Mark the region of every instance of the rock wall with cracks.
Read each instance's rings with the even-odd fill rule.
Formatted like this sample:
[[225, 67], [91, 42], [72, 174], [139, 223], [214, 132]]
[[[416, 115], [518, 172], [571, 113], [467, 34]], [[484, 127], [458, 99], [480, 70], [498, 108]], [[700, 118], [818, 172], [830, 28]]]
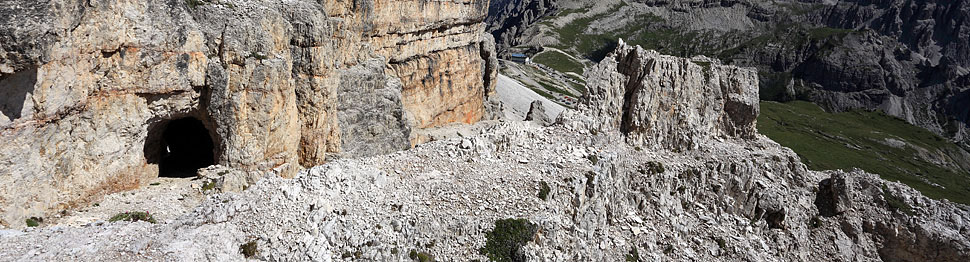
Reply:
[[[198, 207], [154, 224], [146, 222], [97, 222], [77, 227], [53, 226], [24, 230], [0, 230], [0, 257], [16, 260], [79, 261], [136, 260], [186, 261], [255, 259], [269, 261], [406, 261], [415, 257], [441, 261], [521, 259], [528, 261], [968, 261], [970, 257], [970, 206], [931, 199], [900, 183], [886, 181], [863, 171], [809, 171], [794, 152], [758, 134], [739, 135], [726, 126], [661, 116], [656, 121], [673, 121], [666, 130], [681, 135], [694, 128], [712, 131], [690, 135], [697, 146], [684, 149], [651, 145], [666, 143], [665, 133], [644, 132], [635, 136], [610, 127], [616, 118], [595, 116], [598, 109], [589, 105], [622, 102], [631, 105], [650, 105], [645, 100], [591, 96], [578, 110], [565, 110], [551, 126], [529, 121], [488, 121], [479, 123], [482, 133], [431, 142], [407, 151], [356, 159], [343, 159], [301, 171], [294, 179], [265, 178], [239, 193], [210, 194]], [[691, 116], [708, 112], [740, 120], [753, 112], [686, 106], [675, 111]], [[507, 244], [509, 253], [488, 253], [488, 243], [498, 239], [496, 231], [528, 241]], [[681, 96], [670, 96], [686, 102], [708, 94], [713, 86], [683, 85]], [[644, 61], [673, 65], [697, 61], [632, 51]], [[497, 228], [496, 221], [510, 218], [528, 219], [536, 231]], [[702, 76], [703, 68], [690, 66], [666, 71], [680, 73], [682, 82]], [[737, 85], [756, 92], [724, 92], [755, 99], [758, 87], [754, 81]], [[640, 111], [625, 113], [668, 115], [666, 108], [638, 107]], [[640, 88], [643, 98], [670, 92], [669, 88]], [[613, 90], [622, 90], [627, 82], [590, 83]], [[640, 64], [619, 63], [614, 73], [627, 72]], [[745, 81], [744, 73], [724, 78], [730, 81]], [[247, 257], [241, 251], [244, 244], [256, 250]], [[720, 67], [724, 71], [748, 69]], [[607, 61], [600, 69], [614, 65]]]
[[[596, 66], [587, 72], [589, 94], [584, 98], [592, 115], [605, 120], [599, 128], [619, 130], [628, 137], [630, 142], [642, 145], [650, 145], [679, 150], [697, 148], [698, 142], [716, 136], [751, 138], [757, 135], [756, 120], [759, 113], [757, 70], [721, 65], [718, 61], [701, 56], [693, 58], [684, 58], [662, 55], [652, 50], [645, 50], [638, 46], [629, 46], [621, 39], [616, 49]], [[645, 142], [645, 137], [656, 141]]]
[[7, 1], [0, 4], [0, 137], [0, 223], [19, 226], [24, 218], [67, 209], [103, 194], [134, 188], [158, 174], [159, 135], [172, 120], [190, 117], [203, 123], [215, 145], [212, 153], [215, 163], [246, 171], [270, 171], [290, 177], [302, 166], [318, 165], [335, 156], [354, 156], [384, 153], [412, 146], [412, 131], [456, 122], [473, 123], [484, 116], [485, 85], [494, 69], [482, 38], [488, 0], [408, 1], [357, 1], [335, 0], [305, 1], [143, 1], [111, 0], [103, 1], [47, 0], [43, 1]]

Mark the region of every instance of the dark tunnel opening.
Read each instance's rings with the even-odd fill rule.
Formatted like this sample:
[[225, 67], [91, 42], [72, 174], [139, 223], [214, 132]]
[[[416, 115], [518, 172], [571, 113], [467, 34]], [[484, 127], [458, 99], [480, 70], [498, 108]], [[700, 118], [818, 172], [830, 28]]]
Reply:
[[168, 177], [183, 178], [196, 176], [198, 169], [210, 166], [215, 163], [214, 144], [212, 137], [203, 122], [193, 117], [188, 117], [160, 123], [150, 130], [149, 138], [146, 142], [146, 157], [149, 163], [159, 164], [159, 177]]

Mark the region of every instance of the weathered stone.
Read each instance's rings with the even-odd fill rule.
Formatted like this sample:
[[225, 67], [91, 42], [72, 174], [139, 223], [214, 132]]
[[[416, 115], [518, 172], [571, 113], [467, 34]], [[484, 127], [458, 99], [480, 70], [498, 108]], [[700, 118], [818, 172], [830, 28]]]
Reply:
[[10, 1], [0, 4], [0, 138], [6, 145], [0, 157], [0, 223], [20, 226], [24, 217], [43, 215], [69, 208], [106, 193], [134, 188], [155, 176], [170, 154], [164, 135], [170, 122], [191, 117], [205, 128], [197, 134], [212, 141], [212, 163], [247, 172], [265, 172], [286, 168], [278, 174], [290, 177], [302, 166], [316, 166], [335, 156], [359, 156], [385, 153], [410, 147], [412, 130], [458, 122], [473, 123], [482, 119], [491, 63], [483, 59], [494, 56], [482, 35], [487, 4], [486, 0], [410, 1], [120, 1], [49, 0], [45, 1]]
[[541, 124], [550, 124], [554, 122], [553, 119], [549, 118], [543, 105], [542, 101], [535, 100], [530, 106], [530, 109], [526, 115], [525, 121], [534, 121]]
[[602, 118], [601, 128], [621, 131], [629, 137], [628, 142], [640, 145], [653, 145], [674, 149], [688, 149], [697, 147], [697, 141], [715, 137], [727, 137], [750, 138], [758, 134], [755, 125], [759, 109], [757, 74], [755, 70], [721, 65], [717, 61], [701, 57], [688, 59], [662, 55], [654, 51], [648, 51], [636, 46], [628, 46], [621, 39], [617, 49], [586, 74], [589, 93], [584, 99], [592, 115]]

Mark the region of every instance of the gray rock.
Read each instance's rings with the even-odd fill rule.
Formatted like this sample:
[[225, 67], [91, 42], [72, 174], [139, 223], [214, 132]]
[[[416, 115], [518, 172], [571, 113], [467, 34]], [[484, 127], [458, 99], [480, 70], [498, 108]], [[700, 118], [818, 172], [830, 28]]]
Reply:
[[542, 101], [536, 100], [531, 103], [530, 108], [524, 120], [527, 121], [532, 121], [536, 122], [540, 124], [546, 125], [550, 124], [554, 122], [547, 114]]

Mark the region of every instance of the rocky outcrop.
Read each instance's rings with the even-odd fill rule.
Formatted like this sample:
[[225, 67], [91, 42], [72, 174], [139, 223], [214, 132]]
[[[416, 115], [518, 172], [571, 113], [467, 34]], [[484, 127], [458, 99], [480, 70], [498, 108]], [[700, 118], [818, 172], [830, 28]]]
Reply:
[[546, 125], [554, 122], [554, 120], [549, 117], [543, 104], [544, 101], [536, 100], [530, 104], [530, 108], [525, 117], [523, 121], [533, 121], [540, 124]]
[[[406, 260], [413, 257], [445, 261], [513, 257], [536, 261], [658, 261], [662, 260], [743, 261], [964, 261], [970, 258], [970, 207], [927, 198], [911, 188], [861, 171], [809, 171], [795, 153], [759, 135], [729, 136], [695, 135], [696, 146], [690, 150], [669, 149], [652, 133], [624, 133], [618, 128], [597, 128], [617, 123], [616, 117], [589, 116], [603, 113], [601, 105], [621, 101], [594, 94], [578, 111], [566, 110], [554, 125], [547, 127], [531, 122], [510, 121], [495, 123], [479, 134], [440, 140], [403, 152], [360, 159], [344, 159], [301, 171], [294, 180], [267, 177], [240, 194], [214, 194], [192, 212], [153, 224], [142, 222], [95, 223], [77, 228], [53, 227], [22, 231], [0, 230], [0, 256], [20, 260], [113, 260], [137, 258], [148, 260], [240, 260], [246, 258], [266, 260]], [[670, 58], [624, 46], [613, 56], [643, 63], [605, 61], [598, 71], [615, 68], [611, 76], [651, 68], [643, 65], [680, 65], [697, 60]], [[757, 84], [745, 69], [714, 65], [722, 73], [721, 81], [750, 92], [724, 92], [743, 101], [757, 98]], [[651, 122], [677, 134], [689, 134], [691, 128], [711, 130], [710, 124], [671, 117], [658, 117], [656, 121], [674, 121], [688, 124]], [[745, 116], [724, 108], [705, 106], [674, 108], [685, 115]], [[693, 66], [671, 67], [656, 72], [681, 72], [684, 82], [695, 76]], [[671, 93], [670, 88], [637, 88], [645, 98]], [[526, 219], [528, 231], [506, 226], [509, 218]], [[629, 81], [597, 84], [603, 90], [623, 90]], [[490, 253], [489, 244], [506, 243], [510, 253]], [[681, 86], [698, 94], [719, 86]], [[671, 114], [644, 106], [645, 113]], [[672, 95], [688, 104], [693, 97]], [[242, 252], [243, 246], [254, 247], [255, 252]], [[514, 243], [500, 237], [523, 239]], [[646, 138], [631, 142], [630, 136]], [[602, 76], [595, 79], [621, 79]]]
[[718, 58], [726, 64], [759, 68], [763, 99], [781, 101], [796, 99], [813, 101], [830, 111], [879, 110], [948, 138], [970, 150], [966, 96], [970, 69], [970, 3], [963, 1], [918, 0], [914, 1], [892, 0], [803, 1], [799, 0], [771, 1], [740, 0], [706, 1], [683, 0], [590, 1], [586, 0], [555, 0], [553, 5], [570, 7], [543, 23], [519, 23], [520, 35], [510, 42], [527, 46], [538, 45], [562, 47], [597, 61], [612, 49], [610, 39], [621, 38], [665, 54], [684, 56], [704, 55]]
[[46, 1], [10, 1], [0, 4], [0, 138], [5, 143], [0, 158], [0, 224], [21, 225], [23, 218], [68, 209], [101, 194], [138, 187], [146, 179], [159, 175], [159, 165], [187, 164], [174, 155], [167, 131], [174, 120], [195, 121], [192, 138], [212, 145], [194, 150], [210, 153], [197, 163], [218, 164], [245, 172], [272, 172], [291, 177], [302, 166], [320, 165], [332, 157], [371, 155], [395, 151], [412, 146], [411, 131], [453, 123], [473, 123], [483, 118], [487, 82], [495, 76], [488, 67], [489, 45], [482, 43], [487, 0], [410, 1], [96, 1], [50, 0]]
[[487, 23], [487, 31], [493, 35], [496, 41], [497, 49], [501, 52], [506, 52], [508, 48], [513, 47], [520, 43], [519, 37], [532, 25], [544, 17], [552, 14], [556, 11], [558, 7], [555, 0], [495, 0], [491, 2], [488, 12]]
[[585, 100], [594, 116], [605, 120], [603, 128], [618, 130], [639, 145], [656, 145], [671, 149], [684, 149], [697, 148], [698, 142], [718, 137], [734, 137], [749, 138], [757, 135], [756, 122], [759, 110], [757, 75], [755, 70], [722, 65], [717, 61], [702, 57], [688, 59], [662, 55], [654, 51], [648, 51], [636, 46], [630, 46], [620, 40], [617, 49], [586, 74], [588, 94]]

